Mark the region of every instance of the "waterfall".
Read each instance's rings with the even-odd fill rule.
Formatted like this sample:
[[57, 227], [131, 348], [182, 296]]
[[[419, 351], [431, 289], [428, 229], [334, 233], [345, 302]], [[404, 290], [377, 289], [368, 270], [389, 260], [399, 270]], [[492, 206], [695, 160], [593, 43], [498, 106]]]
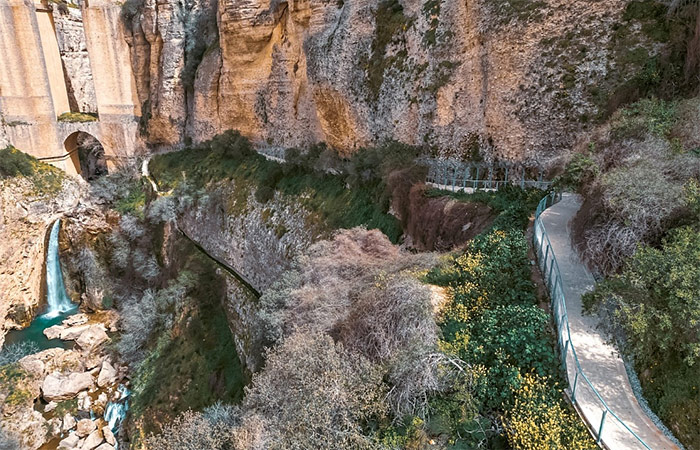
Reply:
[[104, 420], [108, 422], [109, 427], [115, 436], [118, 436], [120, 426], [126, 415], [129, 408], [128, 399], [131, 393], [126, 386], [119, 384], [118, 389], [119, 397], [113, 401], [110, 402], [106, 405], [104, 413]]
[[47, 294], [48, 311], [45, 315], [46, 318], [56, 317], [61, 314], [72, 310], [76, 308], [66, 293], [61, 268], [59, 254], [59, 240], [60, 220], [57, 220], [52, 227], [49, 240], [46, 264], [46, 272]]

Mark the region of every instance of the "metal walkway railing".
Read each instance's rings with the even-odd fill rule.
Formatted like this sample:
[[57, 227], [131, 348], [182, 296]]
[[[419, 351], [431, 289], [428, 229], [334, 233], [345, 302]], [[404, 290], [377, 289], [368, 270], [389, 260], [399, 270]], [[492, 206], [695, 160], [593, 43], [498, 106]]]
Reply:
[[[571, 401], [575, 406], [578, 401], [577, 395], [580, 395], [580, 386], [582, 382], [590, 388], [588, 398], [601, 407], [602, 415], [599, 423], [590, 423], [583, 417], [584, 422], [588, 424], [598, 444], [600, 445], [605, 424], [609, 418], [618, 422], [621, 427], [629, 433], [631, 439], [635, 440], [648, 450], [652, 450], [634, 431], [611, 410], [585, 374], [582, 369], [572, 341], [560, 269], [547, 232], [540, 217], [544, 210], [558, 201], [561, 197], [555, 193], [551, 193], [542, 199], [536, 209], [534, 227], [534, 243], [540, 268], [551, 299], [551, 307], [557, 331], [558, 345], [561, 352], [561, 362], [571, 388], [570, 397]], [[570, 373], [575, 377], [572, 386], [570, 380]]]
[[456, 192], [458, 191], [471, 192], [478, 190], [496, 190], [505, 185], [519, 186], [524, 189], [532, 187], [545, 190], [551, 187], [552, 183], [543, 179], [543, 172], [540, 168], [509, 164], [492, 164], [425, 158], [420, 160], [420, 163], [428, 167], [427, 182], [438, 185], [444, 189]]

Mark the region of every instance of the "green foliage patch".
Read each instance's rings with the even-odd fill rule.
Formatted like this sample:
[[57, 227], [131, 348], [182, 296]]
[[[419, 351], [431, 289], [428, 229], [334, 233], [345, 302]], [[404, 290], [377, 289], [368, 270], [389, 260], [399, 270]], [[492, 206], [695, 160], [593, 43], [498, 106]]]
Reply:
[[230, 202], [235, 205], [231, 213], [245, 213], [248, 207], [247, 198], [249, 193], [253, 191], [257, 200], [265, 204], [278, 193], [307, 208], [313, 214], [308, 220], [318, 220], [315, 224], [330, 229], [351, 228], [361, 225], [382, 230], [393, 242], [397, 242], [402, 233], [399, 222], [388, 213], [389, 201], [382, 176], [400, 159], [406, 165], [406, 153], [412, 151], [395, 144], [388, 144], [384, 147], [362, 151], [351, 158], [341, 172], [334, 174], [317, 169], [323, 156], [330, 154], [330, 150], [324, 154], [322, 146], [305, 153], [294, 151], [289, 153], [289, 164], [280, 164], [266, 159], [254, 151], [249, 141], [236, 132], [229, 132], [197, 147], [154, 157], [151, 161], [150, 170], [162, 189], [169, 189], [186, 179], [201, 188], [211, 182], [228, 179], [234, 181], [236, 188], [236, 197]]
[[60, 115], [59, 115], [57, 119], [59, 122], [78, 123], [93, 122], [98, 120], [98, 115], [94, 113], [70, 112], [66, 112]]
[[34, 188], [32, 194], [42, 197], [47, 196], [56, 195], [62, 188], [65, 175], [62, 171], [48, 164], [44, 163], [29, 155], [20, 151], [10, 146], [0, 150], [0, 179], [15, 177], [25, 177], [32, 181]]

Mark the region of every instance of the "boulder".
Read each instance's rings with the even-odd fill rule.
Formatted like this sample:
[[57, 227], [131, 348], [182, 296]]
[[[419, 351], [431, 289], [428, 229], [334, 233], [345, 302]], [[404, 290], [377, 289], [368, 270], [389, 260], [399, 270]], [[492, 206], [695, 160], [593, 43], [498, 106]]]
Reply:
[[55, 401], [51, 401], [45, 406], [44, 411], [46, 413], [53, 411], [57, 406], [58, 405]]
[[92, 325], [79, 336], [76, 341], [77, 345], [82, 349], [87, 350], [92, 349], [96, 347], [109, 339], [109, 338], [105, 331], [103, 326], [99, 325]]
[[114, 446], [107, 443], [103, 443], [98, 447], [94, 450], [115, 450], [115, 448]]
[[75, 419], [70, 413], [66, 413], [63, 419], [63, 423], [62, 428], [65, 433], [75, 427], [77, 423]]
[[113, 383], [117, 380], [118, 372], [109, 362], [105, 360], [102, 364], [102, 367], [99, 374], [97, 383], [99, 387], [105, 387]]
[[116, 439], [112, 431], [109, 426], [104, 426], [102, 429], [103, 435], [105, 439], [106, 442], [112, 446], [116, 445]]
[[63, 329], [60, 333], [60, 339], [65, 340], [75, 340], [92, 326], [86, 324], [84, 325], [76, 326]]
[[80, 313], [71, 316], [62, 321], [62, 325], [70, 327], [84, 324], [88, 322], [88, 317], [85, 313]]
[[81, 450], [92, 450], [97, 447], [103, 442], [103, 438], [101, 430], [97, 429], [90, 433], [81, 446]]
[[87, 436], [94, 431], [97, 427], [94, 421], [90, 419], [81, 419], [77, 424], [76, 432], [75, 434], [79, 437], [83, 437]]
[[65, 327], [61, 325], [55, 325], [44, 329], [43, 333], [47, 338], [47, 339], [51, 340], [59, 338], [61, 334], [65, 329]]
[[60, 401], [74, 398], [80, 392], [93, 386], [93, 377], [88, 373], [72, 373], [65, 375], [55, 372], [46, 377], [43, 382], [41, 388], [43, 397], [48, 401]]
[[91, 410], [92, 402], [90, 396], [89, 396], [87, 391], [83, 391], [78, 394], [78, 409], [81, 411], [89, 411]]
[[57, 450], [70, 450], [76, 448], [79, 442], [79, 438], [74, 432], [67, 437], [59, 442]]

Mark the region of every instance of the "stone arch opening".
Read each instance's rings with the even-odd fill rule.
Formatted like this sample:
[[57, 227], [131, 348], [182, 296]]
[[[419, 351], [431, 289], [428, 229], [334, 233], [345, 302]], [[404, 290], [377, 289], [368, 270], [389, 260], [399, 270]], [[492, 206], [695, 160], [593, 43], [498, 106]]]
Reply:
[[80, 174], [86, 181], [92, 181], [104, 175], [108, 174], [108, 166], [104, 148], [101, 142], [94, 136], [86, 132], [80, 131], [76, 131], [67, 137], [64, 143], [66, 151], [70, 158], [76, 173]]

